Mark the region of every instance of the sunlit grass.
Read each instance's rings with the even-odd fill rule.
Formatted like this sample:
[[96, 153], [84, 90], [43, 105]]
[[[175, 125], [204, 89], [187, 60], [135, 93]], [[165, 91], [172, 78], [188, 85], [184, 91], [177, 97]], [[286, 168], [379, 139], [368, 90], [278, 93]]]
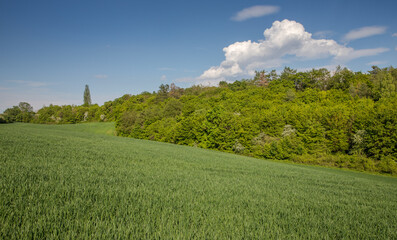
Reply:
[[245, 238], [267, 239], [272, 238], [288, 239], [292, 238], [331, 239], [349, 238], [364, 239], [397, 239], [397, 178], [322, 168], [272, 162], [213, 151], [169, 144], [111, 136], [114, 129], [112, 124], [95, 123], [75, 125], [48, 125], [14, 124], [0, 125], [0, 239], [53, 238], [153, 239], [158, 238], [204, 239]]

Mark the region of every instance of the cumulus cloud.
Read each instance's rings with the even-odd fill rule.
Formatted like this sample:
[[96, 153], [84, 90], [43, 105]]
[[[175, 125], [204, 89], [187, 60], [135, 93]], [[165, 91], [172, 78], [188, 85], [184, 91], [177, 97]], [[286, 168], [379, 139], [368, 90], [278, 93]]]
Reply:
[[390, 50], [386, 48], [364, 49], [358, 50], [338, 44], [336, 41], [324, 39], [313, 39], [311, 33], [306, 32], [302, 24], [287, 19], [282, 21], [275, 21], [272, 26], [264, 31], [264, 35], [265, 39], [257, 42], [251, 40], [234, 43], [224, 48], [225, 60], [218, 66], [214, 66], [205, 71], [202, 75], [197, 78], [195, 82], [206, 83], [216, 83], [223, 80], [228, 80], [243, 76], [252, 76], [257, 69], [275, 68], [280, 66], [286, 62], [286, 58], [290, 57], [294, 57], [300, 60], [308, 60], [330, 58], [336, 63], [342, 64], [353, 59], [368, 56], [375, 55]]
[[314, 37], [321, 38], [326, 38], [332, 35], [334, 33], [331, 31], [327, 30], [325, 31], [320, 31], [313, 34]]
[[162, 80], [160, 81], [166, 81], [167, 79], [166, 75], [162, 75], [160, 79]]
[[391, 35], [394, 37], [397, 37], [397, 33], [395, 33]]
[[277, 6], [257, 5], [259, 6], [254, 6], [247, 8], [244, 9], [240, 11], [234, 16], [233, 15], [232, 20], [237, 21], [243, 21], [248, 19], [260, 17], [278, 12], [280, 8]]
[[370, 36], [382, 34], [386, 32], [386, 27], [382, 26], [367, 26], [369, 27], [364, 27], [357, 29], [352, 30], [345, 35], [343, 39], [346, 41], [349, 41], [363, 38], [370, 37]]

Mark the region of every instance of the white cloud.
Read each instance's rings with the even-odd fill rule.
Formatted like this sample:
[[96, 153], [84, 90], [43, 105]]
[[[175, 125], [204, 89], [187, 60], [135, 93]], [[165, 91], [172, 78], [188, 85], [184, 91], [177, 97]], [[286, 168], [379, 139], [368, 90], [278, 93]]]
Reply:
[[259, 6], [253, 6], [242, 10], [237, 13], [236, 14], [236, 15], [232, 17], [232, 20], [237, 21], [243, 21], [251, 18], [255, 18], [260, 17], [278, 12], [280, 8], [277, 6], [257, 5]]
[[397, 37], [397, 33], [395, 33], [391, 35], [394, 37]]
[[383, 65], [387, 63], [386, 61], [373, 61], [368, 63], [367, 64], [367, 65], [372, 66], [373, 66], [376, 65], [374, 66], [379, 65]]
[[386, 48], [364, 49], [358, 50], [338, 44], [335, 40], [313, 39], [311, 33], [306, 32], [302, 24], [287, 19], [282, 21], [275, 21], [272, 26], [264, 31], [264, 35], [265, 39], [255, 42], [250, 40], [231, 44], [223, 49], [225, 56], [225, 60], [218, 66], [214, 66], [205, 71], [202, 75], [197, 78], [195, 82], [208, 83], [212, 83], [224, 80], [236, 79], [239, 77], [252, 76], [255, 70], [262, 69], [279, 67], [287, 61], [286, 58], [295, 58], [299, 60], [307, 60], [331, 58], [334, 64], [340, 64], [361, 57], [375, 55], [390, 50]]
[[364, 27], [357, 29], [352, 30], [345, 35], [343, 39], [345, 40], [343, 41], [350, 41], [352, 40], [364, 38], [385, 33], [386, 31], [386, 27], [382, 26], [366, 26], [368, 27]]
[[162, 80], [160, 81], [166, 81], [167, 79], [166, 75], [162, 75], [160, 79]]
[[100, 79], [107, 79], [108, 77], [108, 75], [102, 74], [98, 74], [94, 76], [95, 78]]
[[367, 49], [355, 50], [351, 48], [348, 49], [350, 50], [346, 52], [346, 56], [339, 58], [345, 61], [349, 61], [353, 59], [364, 57], [377, 55], [384, 52], [389, 51], [389, 49], [387, 48], [381, 48]]
[[332, 35], [334, 33], [331, 31], [327, 31], [328, 30], [324, 31], [320, 31], [313, 34], [314, 37], [321, 38], [326, 38]]

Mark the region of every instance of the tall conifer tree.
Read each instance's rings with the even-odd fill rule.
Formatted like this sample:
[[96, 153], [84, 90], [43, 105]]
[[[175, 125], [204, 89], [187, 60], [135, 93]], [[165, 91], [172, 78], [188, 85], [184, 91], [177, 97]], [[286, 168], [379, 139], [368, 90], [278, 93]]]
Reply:
[[90, 106], [91, 104], [91, 99], [89, 87], [88, 85], [85, 85], [84, 98], [84, 106]]

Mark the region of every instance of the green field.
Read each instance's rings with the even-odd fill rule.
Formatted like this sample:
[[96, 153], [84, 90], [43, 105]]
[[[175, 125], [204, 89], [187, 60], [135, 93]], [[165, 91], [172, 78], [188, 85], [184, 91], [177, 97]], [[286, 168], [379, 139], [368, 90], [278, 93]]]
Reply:
[[0, 239], [79, 239], [83, 238], [122, 239], [189, 239], [193, 238], [206, 239], [270, 239], [339, 239], [343, 238], [366, 239], [397, 239], [397, 178], [324, 168], [298, 165], [262, 160], [214, 151], [163, 143], [112, 136], [114, 127], [112, 123], [61, 125], [0, 124]]

